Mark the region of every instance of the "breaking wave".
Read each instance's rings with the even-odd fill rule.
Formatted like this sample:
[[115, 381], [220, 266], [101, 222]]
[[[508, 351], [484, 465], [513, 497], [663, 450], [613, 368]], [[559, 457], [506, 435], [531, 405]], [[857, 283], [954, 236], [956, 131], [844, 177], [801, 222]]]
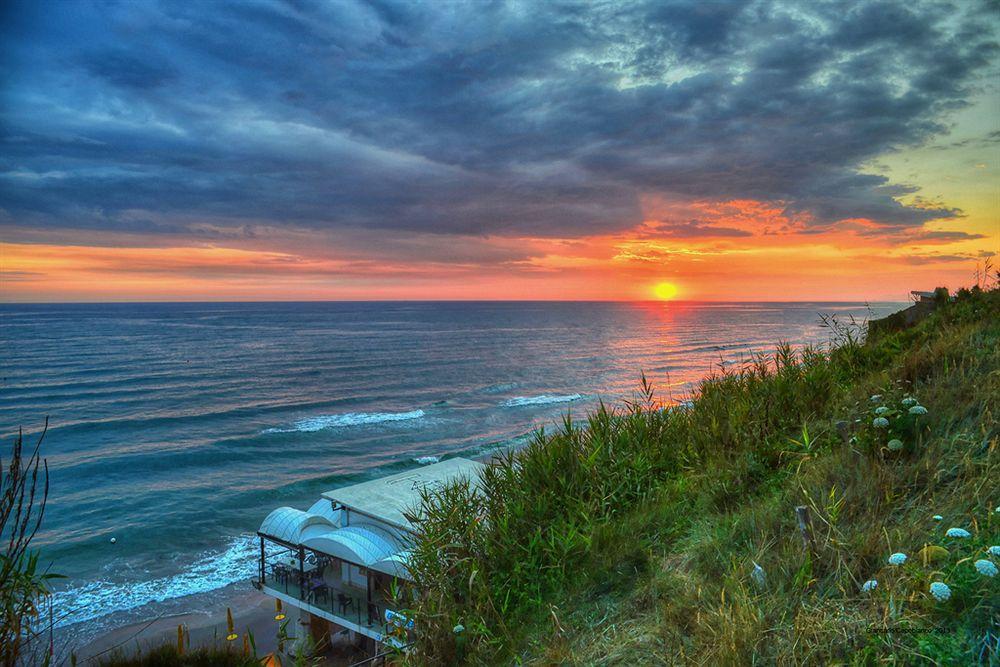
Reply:
[[180, 573], [147, 581], [136, 581], [116, 583], [105, 581], [93, 581], [80, 586], [53, 592], [53, 608], [63, 610], [63, 616], [54, 623], [58, 627], [95, 619], [115, 612], [130, 611], [151, 603], [162, 602], [190, 595], [212, 591], [242, 580], [247, 580], [255, 574], [258, 566], [259, 545], [253, 535], [245, 535], [235, 539], [221, 552], [203, 554]]
[[584, 397], [579, 393], [567, 395], [551, 395], [545, 394], [527, 397], [514, 397], [501, 404], [505, 407], [519, 407], [535, 405], [543, 405], [575, 401]]
[[270, 428], [263, 432], [267, 433], [312, 432], [334, 428], [339, 428], [399, 421], [404, 421], [422, 418], [425, 414], [423, 410], [419, 410], [397, 413], [347, 413], [328, 415], [322, 415], [308, 418], [297, 421], [290, 428]]

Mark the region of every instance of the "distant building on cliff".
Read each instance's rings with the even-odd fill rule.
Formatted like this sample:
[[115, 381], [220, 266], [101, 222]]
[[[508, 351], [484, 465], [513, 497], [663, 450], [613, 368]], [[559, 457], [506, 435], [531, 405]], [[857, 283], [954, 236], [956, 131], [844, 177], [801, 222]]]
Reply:
[[915, 290], [910, 292], [912, 300], [916, 303], [922, 303], [935, 302], [936, 298], [936, 293], [933, 291], [917, 291]]
[[467, 459], [457, 458], [324, 493], [306, 512], [286, 506], [273, 510], [259, 527], [260, 551], [258, 572], [252, 583], [257, 589], [303, 612], [313, 639], [320, 651], [335, 635], [346, 632], [348, 639], [374, 655], [384, 646], [403, 647], [412, 640], [413, 623], [396, 609], [410, 607], [415, 592], [409, 570], [410, 549], [419, 529], [410, 520], [418, 510], [422, 490], [431, 490], [464, 477], [477, 485], [484, 464]]
[[878, 334], [901, 330], [912, 326], [934, 311], [938, 304], [947, 301], [951, 298], [947, 288], [939, 287], [932, 291], [911, 291], [910, 293], [913, 304], [907, 308], [880, 319], [872, 320], [868, 323], [868, 335]]

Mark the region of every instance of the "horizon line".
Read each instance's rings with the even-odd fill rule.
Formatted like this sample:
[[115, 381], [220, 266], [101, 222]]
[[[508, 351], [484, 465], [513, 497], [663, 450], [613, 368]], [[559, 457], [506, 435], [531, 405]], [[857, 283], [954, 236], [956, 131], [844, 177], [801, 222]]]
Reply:
[[154, 300], [88, 301], [0, 301], [0, 306], [90, 305], [148, 305], [153, 304], [172, 305], [195, 304], [292, 304], [347, 303], [607, 303], [684, 304], [743, 303], [748, 304], [777, 303], [845, 303], [886, 304], [909, 303], [910, 299], [903, 300], [881, 299], [834, 299], [748, 300], [716, 299], [672, 299], [668, 300], [650, 299], [315, 299], [215, 300]]

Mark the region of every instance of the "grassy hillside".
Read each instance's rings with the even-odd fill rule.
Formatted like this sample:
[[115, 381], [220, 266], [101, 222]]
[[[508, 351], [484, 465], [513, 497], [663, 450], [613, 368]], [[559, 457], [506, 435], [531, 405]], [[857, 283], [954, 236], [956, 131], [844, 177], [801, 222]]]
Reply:
[[[1000, 463], [997, 416], [1000, 412], [1000, 291], [966, 291], [913, 328], [861, 341], [853, 328], [830, 321], [835, 348], [793, 350], [787, 346], [702, 382], [690, 407], [663, 411], [647, 386], [634, 404], [599, 410], [583, 423], [566, 422], [556, 433], [539, 433], [530, 446], [507, 456], [485, 476], [483, 495], [459, 485], [425, 499], [425, 534], [413, 558], [417, 581], [427, 592], [414, 611], [421, 634], [416, 660], [432, 664], [519, 662], [543, 664], [758, 663], [873, 664], [891, 657], [900, 663], [999, 662], [1000, 578], [978, 572], [1000, 562], [987, 548], [1000, 544]], [[812, 519], [813, 548], [805, 548], [796, 520], [795, 507], [808, 506]], [[935, 581], [947, 585], [950, 598], [938, 601], [929, 588]], [[896, 551], [908, 556], [901, 566], [888, 563]], [[968, 532], [968, 537], [945, 536], [952, 526]]]

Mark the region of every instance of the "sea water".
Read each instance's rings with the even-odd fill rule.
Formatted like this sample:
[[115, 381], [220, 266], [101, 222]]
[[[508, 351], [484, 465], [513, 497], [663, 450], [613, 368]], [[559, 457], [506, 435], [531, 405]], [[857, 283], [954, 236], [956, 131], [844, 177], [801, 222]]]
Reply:
[[80, 633], [172, 612], [196, 609], [233, 582], [246, 589], [257, 566], [254, 532], [270, 509], [283, 505], [307, 508], [323, 491], [455, 456], [481, 457], [498, 448], [518, 446], [539, 426], [551, 427], [568, 412], [581, 417], [601, 399], [611, 403], [632, 397], [643, 372], [666, 403], [685, 400], [700, 378], [783, 341], [799, 344], [827, 342], [830, 332], [820, 325], [820, 314], [859, 321], [898, 310], [905, 304], [807, 303], [380, 302], [330, 303], [0, 305], [0, 433], [7, 448], [21, 426], [32, 443], [50, 419], [41, 451], [49, 464], [51, 488], [43, 526], [35, 541], [53, 570], [68, 577], [58, 582], [54, 603], [57, 625]]

